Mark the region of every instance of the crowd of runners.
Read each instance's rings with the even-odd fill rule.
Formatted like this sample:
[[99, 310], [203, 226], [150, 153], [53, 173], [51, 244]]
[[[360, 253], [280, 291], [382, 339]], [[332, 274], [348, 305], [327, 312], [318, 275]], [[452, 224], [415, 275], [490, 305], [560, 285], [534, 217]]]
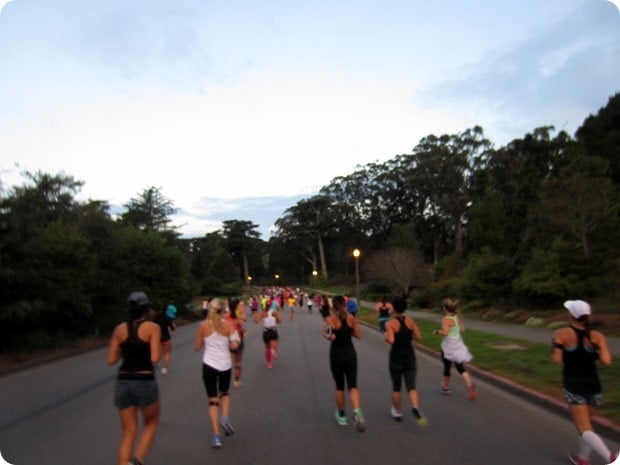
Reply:
[[[248, 298], [205, 299], [202, 306], [203, 319], [196, 332], [193, 350], [202, 352], [202, 377], [207, 397], [209, 417], [212, 429], [211, 447], [219, 448], [223, 445], [222, 437], [234, 434], [235, 430], [229, 418], [231, 387], [238, 388], [242, 386], [244, 338], [249, 321], [261, 326], [266, 368], [271, 369], [278, 358], [278, 326], [286, 318], [293, 322], [296, 312], [320, 313], [323, 322], [322, 335], [330, 342], [329, 367], [335, 387], [335, 403], [334, 418], [338, 425], [348, 426], [346, 395], [351, 408], [351, 417], [358, 431], [363, 432], [366, 426], [357, 379], [357, 354], [352, 340], [361, 337], [357, 301], [344, 295], [311, 294], [298, 289], [273, 287], [264, 289]], [[172, 349], [171, 338], [177, 309], [169, 305], [164, 313], [153, 313], [147, 296], [142, 292], [133, 292], [128, 299], [128, 322], [119, 324], [113, 334], [108, 353], [108, 364], [121, 362], [115, 392], [115, 404], [119, 411], [123, 435], [119, 449], [119, 465], [142, 465], [154, 439], [159, 419], [159, 397], [154, 372], [163, 357], [162, 374], [168, 373]], [[582, 301], [566, 301], [565, 306], [570, 316], [570, 326], [554, 333], [552, 362], [564, 364], [564, 393], [580, 438], [577, 450], [568, 455], [574, 465], [590, 465], [589, 455], [594, 451], [611, 462], [616, 458], [594, 431], [590, 420], [595, 406], [601, 403], [600, 386], [594, 363], [608, 364], [612, 362], [605, 338], [601, 333], [589, 329], [590, 305]], [[420, 426], [425, 426], [428, 420], [421, 407], [416, 385], [417, 366], [413, 342], [422, 336], [414, 320], [405, 314], [406, 300], [400, 296], [390, 300], [386, 295], [376, 303], [377, 322], [389, 351], [388, 364], [391, 387], [391, 417], [399, 423], [403, 418], [402, 399], [403, 386], [411, 413]], [[440, 393], [451, 395], [451, 369], [453, 365], [467, 387], [467, 399], [474, 402], [478, 393], [465, 365], [473, 358], [462, 337], [465, 328], [458, 301], [446, 298], [442, 303], [443, 319], [433, 335], [441, 336], [441, 359], [443, 366]], [[138, 413], [142, 414], [143, 430], [138, 436]]]

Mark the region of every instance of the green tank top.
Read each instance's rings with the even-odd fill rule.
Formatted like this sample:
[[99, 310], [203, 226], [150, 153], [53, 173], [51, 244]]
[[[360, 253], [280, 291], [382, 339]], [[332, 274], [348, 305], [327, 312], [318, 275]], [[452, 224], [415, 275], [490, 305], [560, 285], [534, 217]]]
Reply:
[[460, 328], [458, 320], [458, 318], [455, 314], [454, 316], [447, 316], [447, 318], [451, 318], [454, 322], [454, 326], [451, 326], [448, 333], [447, 337], [456, 339], [460, 338]]

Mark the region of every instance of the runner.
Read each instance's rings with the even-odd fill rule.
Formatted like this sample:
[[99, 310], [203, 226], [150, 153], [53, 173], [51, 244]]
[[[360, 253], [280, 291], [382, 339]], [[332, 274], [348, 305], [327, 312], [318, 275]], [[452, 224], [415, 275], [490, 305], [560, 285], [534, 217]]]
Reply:
[[240, 381], [242, 366], [242, 360], [244, 345], [244, 335], [246, 331], [246, 325], [247, 317], [243, 300], [239, 298], [231, 298], [228, 302], [229, 311], [227, 315], [239, 335], [240, 339], [239, 346], [235, 349], [231, 349], [232, 360], [233, 364], [233, 386], [237, 388], [242, 386]]
[[312, 312], [313, 304], [313, 296], [306, 294], [306, 302], [308, 310], [308, 311], [311, 315]]
[[385, 333], [385, 326], [391, 315], [394, 310], [392, 303], [390, 303], [388, 298], [384, 295], [380, 301], [376, 304], [375, 309], [378, 314], [378, 318], [379, 328], [381, 333]]
[[[119, 411], [119, 416], [123, 432], [118, 453], [118, 465], [142, 465], [153, 443], [159, 423], [160, 409], [159, 393], [154, 371], [154, 366], [161, 358], [161, 332], [158, 325], [145, 319], [152, 306], [145, 292], [132, 292], [128, 298], [128, 321], [116, 326], [111, 337], [107, 357], [107, 363], [112, 366], [122, 359], [116, 380], [114, 404]], [[141, 412], [143, 427], [134, 453], [133, 449], [139, 425], [137, 412]]]
[[263, 333], [262, 338], [265, 345], [265, 357], [268, 369], [273, 367], [272, 362], [278, 358], [278, 342], [279, 336], [277, 326], [281, 321], [281, 317], [278, 311], [270, 308], [268, 311], [262, 312], [261, 318], [263, 322]]
[[361, 338], [361, 332], [359, 323], [355, 317], [347, 312], [344, 296], [337, 295], [332, 298], [332, 314], [325, 319], [323, 330], [323, 336], [331, 341], [330, 350], [330, 368], [336, 387], [335, 397], [337, 409], [335, 413], [336, 422], [343, 427], [348, 424], [345, 412], [345, 383], [348, 388], [350, 400], [353, 410], [353, 418], [358, 431], [362, 432], [366, 429], [365, 419], [360, 406], [360, 394], [357, 384], [357, 354], [351, 338]]
[[468, 391], [468, 398], [471, 402], [476, 399], [477, 393], [470, 376], [465, 367], [465, 363], [470, 361], [473, 357], [464, 343], [461, 335], [465, 330], [462, 317], [458, 311], [459, 301], [447, 298], [442, 303], [442, 308], [445, 314], [442, 320], [442, 327], [433, 331], [433, 334], [442, 335], [443, 339], [441, 345], [441, 358], [444, 366], [443, 373], [443, 382], [441, 386], [441, 393], [446, 394], [451, 394], [450, 381], [450, 375], [451, 365], [454, 364], [458, 372], [466, 384]]
[[250, 301], [250, 308], [253, 320], [257, 322], [258, 316], [258, 312], [259, 302], [256, 296], [251, 296]]
[[590, 465], [590, 457], [592, 449], [608, 463], [613, 463], [617, 458], [616, 454], [611, 452], [599, 435], [594, 432], [591, 421], [595, 407], [602, 405], [602, 389], [596, 366], [597, 359], [605, 366], [611, 365], [612, 359], [605, 336], [601, 333], [590, 329], [591, 306], [583, 300], [565, 301], [563, 306], [568, 310], [570, 326], [559, 329], [554, 332], [553, 338], [552, 363], [563, 364], [563, 388], [564, 396], [568, 404], [572, 419], [580, 437], [577, 452], [569, 452], [569, 460], [575, 465]]
[[289, 320], [293, 320], [294, 319], [294, 315], [297, 298], [292, 294], [294, 293], [290, 293], [287, 299], [287, 304], [289, 308]]
[[394, 316], [385, 325], [385, 341], [391, 345], [389, 356], [389, 371], [392, 382], [391, 406], [391, 416], [396, 421], [402, 421], [401, 400], [401, 390], [403, 379], [411, 405], [411, 411], [420, 426], [426, 426], [427, 420], [419, 406], [419, 397], [416, 387], [416, 359], [412, 341], [421, 338], [420, 330], [412, 318], [403, 315], [406, 308], [406, 299], [397, 296], [390, 305], [394, 312]]
[[161, 341], [163, 358], [163, 362], [161, 370], [161, 375], [167, 375], [172, 353], [172, 339], [171, 334], [176, 328], [174, 320], [175, 320], [177, 311], [175, 305], [169, 304], [166, 309], [166, 312], [161, 311], [156, 311], [154, 322], [160, 326], [161, 332]]
[[223, 300], [215, 298], [210, 302], [208, 317], [199, 324], [194, 343], [194, 351], [204, 350], [202, 360], [202, 378], [208, 398], [208, 408], [213, 434], [210, 445], [215, 448], [222, 447], [221, 427], [227, 436], [234, 434], [234, 429], [228, 419], [230, 406], [229, 390], [231, 378], [232, 364], [230, 351], [238, 347], [240, 340], [239, 334], [231, 323], [226, 318], [226, 305]]

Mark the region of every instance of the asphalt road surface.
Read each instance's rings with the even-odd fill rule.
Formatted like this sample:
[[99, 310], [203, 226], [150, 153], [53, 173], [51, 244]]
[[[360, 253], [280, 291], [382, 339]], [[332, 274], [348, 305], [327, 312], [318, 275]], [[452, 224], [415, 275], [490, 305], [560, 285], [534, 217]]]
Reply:
[[[566, 453], [576, 444], [576, 433], [568, 418], [542, 409], [475, 378], [479, 394], [477, 401], [468, 402], [462, 381], [454, 375], [452, 396], [440, 395], [441, 364], [437, 358], [418, 353], [418, 386], [422, 407], [429, 419], [427, 427], [419, 427], [412, 416], [406, 413], [401, 423], [394, 422], [389, 415], [391, 386], [387, 369], [387, 347], [378, 332], [363, 326], [362, 340], [356, 341], [362, 406], [367, 419], [367, 431], [360, 433], [352, 426], [340, 427], [334, 420], [334, 386], [328, 367], [328, 342], [320, 336], [321, 319], [317, 312], [310, 315], [304, 309], [290, 322], [286, 311], [280, 329], [280, 353], [271, 370], [265, 366], [260, 326], [249, 321], [245, 345], [242, 387], [231, 391], [231, 419], [237, 431], [233, 436], [225, 438], [223, 449], [215, 450], [209, 447], [211, 431], [207, 413], [207, 400], [201, 378], [201, 354], [193, 351], [192, 346], [197, 324], [182, 326], [173, 335], [173, 356], [168, 376], [158, 375], [162, 405], [162, 415], [156, 441], [146, 461], [148, 465], [248, 464], [291, 465], [317, 464], [400, 465], [407, 463], [430, 465], [544, 464], [553, 465], [568, 464]], [[0, 378], [0, 451], [6, 462], [17, 465], [115, 465], [121, 425], [113, 404], [113, 390], [116, 367], [107, 367], [104, 349], [91, 352]], [[618, 450], [620, 438], [605, 438], [608, 444]], [[593, 465], [604, 462], [593, 456]]]

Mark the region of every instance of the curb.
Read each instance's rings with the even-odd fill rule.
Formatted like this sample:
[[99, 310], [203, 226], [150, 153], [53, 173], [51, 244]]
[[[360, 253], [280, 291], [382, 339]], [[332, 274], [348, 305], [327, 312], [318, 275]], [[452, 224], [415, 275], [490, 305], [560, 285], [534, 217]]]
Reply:
[[[472, 364], [468, 363], [467, 368], [474, 376], [496, 386], [536, 405], [568, 418], [569, 414], [568, 408], [566, 404], [554, 398], [523, 385], [517, 383], [488, 371], [479, 368]], [[597, 432], [611, 439], [620, 436], [620, 425], [602, 417], [594, 416], [591, 420], [597, 431]], [[440, 352], [414, 342], [415, 350], [423, 353], [427, 355], [439, 358]], [[378, 331], [375, 325], [371, 325], [358, 319], [363, 325], [376, 331]]]

